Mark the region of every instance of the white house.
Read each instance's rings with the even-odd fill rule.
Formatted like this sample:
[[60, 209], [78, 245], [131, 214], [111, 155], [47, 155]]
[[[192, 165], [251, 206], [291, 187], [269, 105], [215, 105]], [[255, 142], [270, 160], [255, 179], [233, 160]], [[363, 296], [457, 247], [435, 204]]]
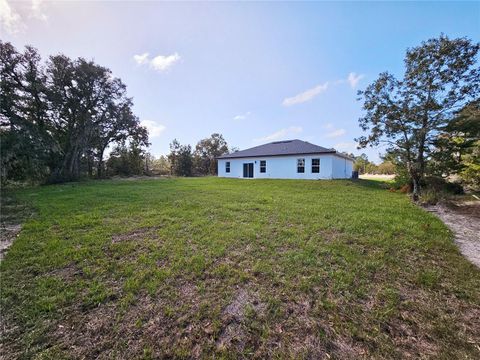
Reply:
[[288, 140], [269, 143], [218, 157], [218, 177], [245, 178], [272, 178], [295, 179], [344, 179], [352, 177], [353, 159], [332, 149], [325, 148], [300, 140]]

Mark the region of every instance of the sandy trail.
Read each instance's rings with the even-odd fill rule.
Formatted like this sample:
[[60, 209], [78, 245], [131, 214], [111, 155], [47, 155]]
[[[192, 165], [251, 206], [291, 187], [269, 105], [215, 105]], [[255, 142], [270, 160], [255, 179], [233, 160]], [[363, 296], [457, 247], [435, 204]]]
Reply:
[[455, 242], [459, 247], [461, 252], [467, 259], [480, 268], [480, 201], [476, 201], [474, 202], [467, 202], [451, 206], [439, 205], [430, 206], [426, 207], [427, 210], [433, 213], [437, 216], [451, 229], [455, 236]]

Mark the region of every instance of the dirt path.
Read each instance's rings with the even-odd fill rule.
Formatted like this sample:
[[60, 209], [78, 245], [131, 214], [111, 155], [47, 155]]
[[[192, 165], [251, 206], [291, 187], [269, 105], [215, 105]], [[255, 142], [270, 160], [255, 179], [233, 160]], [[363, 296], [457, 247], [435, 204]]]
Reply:
[[15, 198], [2, 193], [1, 196], [0, 219], [0, 261], [2, 261], [8, 249], [18, 235], [23, 225], [21, 225], [30, 214], [28, 207], [24, 204], [19, 204]]
[[451, 229], [455, 236], [455, 241], [459, 247], [461, 252], [467, 259], [480, 268], [480, 201], [473, 202], [467, 202], [460, 204], [453, 204], [448, 206], [444, 205], [440, 205], [428, 206], [426, 209], [436, 215]]

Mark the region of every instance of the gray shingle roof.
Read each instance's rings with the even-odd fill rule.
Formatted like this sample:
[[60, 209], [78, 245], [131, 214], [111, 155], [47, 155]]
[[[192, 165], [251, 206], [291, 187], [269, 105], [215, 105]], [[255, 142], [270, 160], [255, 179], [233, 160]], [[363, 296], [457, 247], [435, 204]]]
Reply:
[[300, 140], [296, 139], [294, 140], [277, 141], [247, 149], [233, 153], [220, 156], [219, 159], [253, 157], [273, 156], [290, 155], [310, 154], [331, 153], [336, 153], [335, 149], [329, 149]]

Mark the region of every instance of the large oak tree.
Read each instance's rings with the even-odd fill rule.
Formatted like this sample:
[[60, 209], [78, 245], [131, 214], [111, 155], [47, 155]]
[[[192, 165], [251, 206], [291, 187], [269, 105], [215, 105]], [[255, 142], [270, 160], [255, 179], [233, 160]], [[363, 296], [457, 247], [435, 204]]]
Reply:
[[81, 174], [81, 163], [87, 163], [91, 175], [94, 159], [97, 165], [97, 175], [102, 177], [103, 167], [103, 156], [106, 148], [111, 144], [132, 140], [143, 146], [148, 145], [148, 134], [132, 111], [132, 102], [126, 93], [126, 87], [120, 79], [113, 77], [109, 69], [81, 58], [73, 60], [64, 55], [51, 56], [46, 64], [42, 64], [38, 53], [33, 47], [26, 47], [23, 53], [17, 51], [12, 44], [0, 41], [0, 128], [2, 139], [2, 181], [6, 179], [24, 180], [28, 178], [39, 180], [49, 177], [51, 181], [77, 180]]

